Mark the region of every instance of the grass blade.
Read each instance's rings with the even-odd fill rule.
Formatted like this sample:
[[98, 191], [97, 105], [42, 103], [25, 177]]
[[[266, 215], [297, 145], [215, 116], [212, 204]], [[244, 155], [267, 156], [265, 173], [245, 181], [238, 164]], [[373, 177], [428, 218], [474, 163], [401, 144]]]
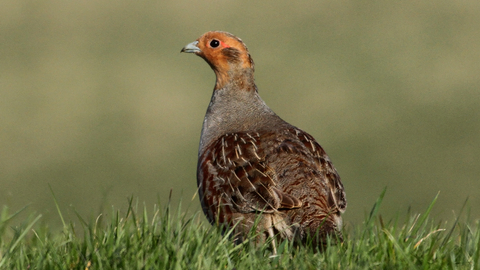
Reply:
[[60, 217], [64, 228], [66, 228], [67, 227], [61, 211], [57, 200], [54, 192], [50, 184], [48, 184], [50, 190], [54, 200], [55, 205], [57, 209], [58, 213]]

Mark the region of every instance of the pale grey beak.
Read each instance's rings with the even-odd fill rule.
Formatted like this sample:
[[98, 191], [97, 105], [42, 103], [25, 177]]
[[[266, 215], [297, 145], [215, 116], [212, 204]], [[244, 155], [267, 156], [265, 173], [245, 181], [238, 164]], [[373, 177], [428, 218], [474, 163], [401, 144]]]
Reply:
[[190, 53], [198, 53], [202, 51], [196, 46], [198, 43], [198, 41], [193, 41], [195, 42], [190, 43], [184, 47], [181, 51], [181, 52]]

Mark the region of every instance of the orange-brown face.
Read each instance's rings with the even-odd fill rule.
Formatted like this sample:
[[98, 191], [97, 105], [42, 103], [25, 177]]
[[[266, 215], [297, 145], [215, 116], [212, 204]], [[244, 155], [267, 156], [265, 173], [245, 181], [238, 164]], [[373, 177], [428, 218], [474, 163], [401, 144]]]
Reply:
[[207, 61], [215, 72], [219, 75], [225, 75], [233, 68], [254, 68], [254, 64], [246, 47], [242, 41], [234, 36], [226, 32], [222, 32], [212, 31], [213, 32], [208, 32], [203, 35], [196, 41], [189, 44], [182, 49], [182, 52], [194, 53]]

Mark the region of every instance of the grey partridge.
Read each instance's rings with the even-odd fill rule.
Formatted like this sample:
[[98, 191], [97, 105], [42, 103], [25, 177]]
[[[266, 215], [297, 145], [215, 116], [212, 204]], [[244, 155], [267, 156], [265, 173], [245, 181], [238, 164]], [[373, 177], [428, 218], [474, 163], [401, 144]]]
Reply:
[[271, 110], [260, 97], [254, 81], [254, 63], [246, 46], [241, 39], [227, 32], [214, 31], [205, 33], [200, 38], [184, 47], [180, 52], [193, 53], [203, 58], [210, 66], [216, 74], [216, 81], [211, 100], [204, 119], [198, 154], [197, 181], [199, 194], [203, 211], [211, 223], [227, 229], [234, 227], [236, 241], [243, 241], [252, 228], [261, 240], [271, 237], [275, 254], [275, 239], [286, 239], [312, 243], [316, 246], [324, 245], [327, 235], [334, 235], [336, 239], [343, 239], [340, 231], [342, 224], [341, 213], [345, 212], [346, 202], [344, 188], [337, 172], [326, 153], [311, 135], [284, 121]]

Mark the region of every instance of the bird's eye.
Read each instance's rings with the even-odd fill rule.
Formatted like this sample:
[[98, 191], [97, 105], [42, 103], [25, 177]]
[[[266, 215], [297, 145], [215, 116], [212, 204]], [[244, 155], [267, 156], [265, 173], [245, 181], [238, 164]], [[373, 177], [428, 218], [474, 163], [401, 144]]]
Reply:
[[218, 40], [214, 39], [210, 42], [210, 46], [213, 48], [215, 48], [219, 46], [220, 44], [220, 42]]

